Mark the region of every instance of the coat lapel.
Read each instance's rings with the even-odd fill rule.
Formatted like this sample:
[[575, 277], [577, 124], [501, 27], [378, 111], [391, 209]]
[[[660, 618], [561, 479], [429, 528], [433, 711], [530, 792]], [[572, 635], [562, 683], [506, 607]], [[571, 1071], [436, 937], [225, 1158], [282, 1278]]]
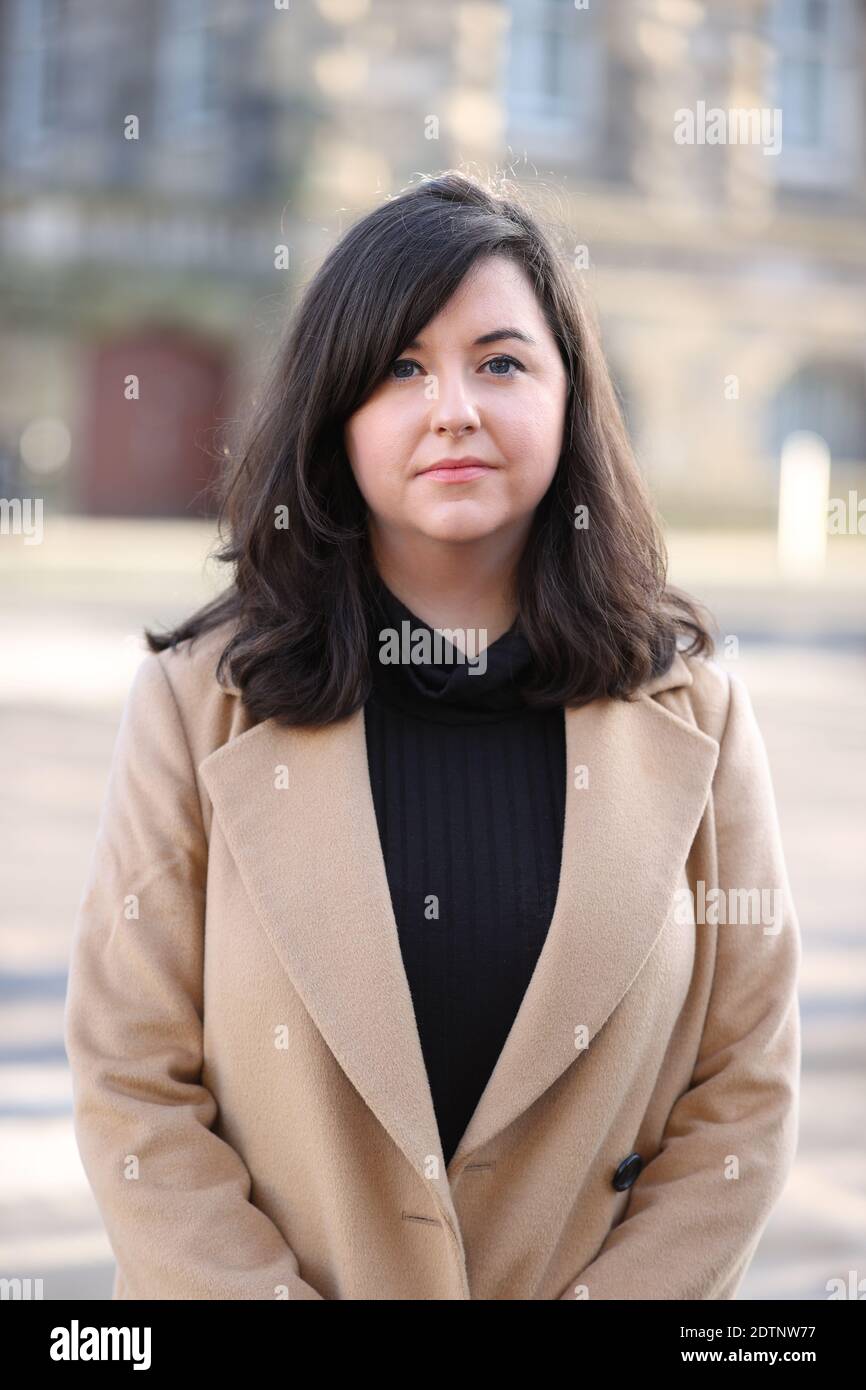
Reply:
[[[347, 719], [321, 729], [286, 727], [269, 718], [213, 751], [198, 769], [262, 927], [319, 1031], [355, 1088], [414, 1166], [429, 1177], [454, 1230], [457, 1222], [387, 882], [367, 764], [363, 708]], [[540, 957], [502, 1052], [449, 1167], [452, 1173], [531, 1105], [576, 1058], [575, 1027], [586, 1024], [590, 1042], [628, 990], [664, 925], [676, 883], [705, 806], [719, 750], [715, 741], [647, 696], [692, 681], [679, 653], [670, 671], [647, 686], [635, 701], [601, 700], [565, 711], [567, 788], [562, 862], [555, 909]], [[575, 786], [576, 768], [588, 769], [588, 787]]]
[[[580, 708], [566, 708], [566, 797], [561, 872], [554, 912], [539, 959], [500, 1057], [452, 1160], [452, 1167], [487, 1143], [531, 1105], [577, 1057], [575, 1028], [584, 1024], [589, 1045], [636, 978], [666, 921], [677, 882], [705, 807], [718, 755], [717, 742], [643, 695], [635, 701], [597, 700]], [[644, 688], [644, 695], [692, 682], [686, 665], [678, 655], [676, 669]], [[588, 770], [588, 785], [578, 788], [574, 777], [579, 767]]]
[[268, 718], [210, 754], [198, 767], [248, 894], [275, 951], [319, 1031], [352, 1084], [417, 1170], [430, 1177], [455, 1232], [457, 1228], [434, 1109], [391, 902], [368, 770], [362, 709], [350, 718], [319, 729], [283, 726]]

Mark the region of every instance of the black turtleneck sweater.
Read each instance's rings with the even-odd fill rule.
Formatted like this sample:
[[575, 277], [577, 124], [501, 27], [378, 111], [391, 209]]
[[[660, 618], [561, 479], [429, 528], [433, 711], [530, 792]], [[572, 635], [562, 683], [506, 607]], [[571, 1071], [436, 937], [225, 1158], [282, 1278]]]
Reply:
[[531, 667], [531, 653], [518, 621], [486, 649], [487, 671], [471, 673], [469, 663], [447, 660], [456, 650], [443, 640], [441, 663], [385, 665], [380, 659], [382, 627], [433, 630], [379, 583], [380, 609], [371, 616], [371, 666], [373, 689], [365, 706], [365, 728], [372, 792], [393, 908], [446, 1163], [450, 1162], [501, 1053], [543, 945], [556, 901], [562, 848], [566, 783], [564, 709], [532, 711], [521, 698], [517, 679]]

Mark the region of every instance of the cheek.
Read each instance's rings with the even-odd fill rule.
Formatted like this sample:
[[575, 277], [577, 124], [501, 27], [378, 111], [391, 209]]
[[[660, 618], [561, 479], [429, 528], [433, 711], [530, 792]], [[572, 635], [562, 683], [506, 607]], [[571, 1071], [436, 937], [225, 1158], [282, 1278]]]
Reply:
[[385, 411], [378, 406], [366, 406], [347, 422], [344, 433], [346, 451], [359, 488], [368, 501], [387, 491], [391, 481], [398, 474], [401, 455], [401, 431], [393, 411]]
[[564, 428], [563, 415], [564, 406], [548, 400], [524, 401], [519, 408], [500, 414], [497, 430], [499, 447], [516, 468], [513, 476], [515, 480], [531, 489], [547, 485], [554, 474], [560, 453]]

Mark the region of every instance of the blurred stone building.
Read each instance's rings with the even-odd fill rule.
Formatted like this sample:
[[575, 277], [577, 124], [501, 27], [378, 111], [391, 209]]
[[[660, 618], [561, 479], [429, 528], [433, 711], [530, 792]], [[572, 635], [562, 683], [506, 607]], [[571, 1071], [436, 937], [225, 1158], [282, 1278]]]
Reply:
[[866, 9], [862, 0], [658, 0], [411, 0], [274, 0], [259, 6], [232, 0], [0, 0], [0, 273], [3, 283], [0, 493], [39, 491], [55, 508], [120, 514], [193, 515], [208, 508], [206, 487], [219, 458], [219, 427], [241, 409], [295, 296], [335, 237], [354, 217], [419, 176], [459, 163], [484, 175], [504, 171], [531, 188], [540, 212], [599, 307], [604, 340], [641, 464], [670, 522], [768, 524], [775, 518], [780, 442], [796, 427], [816, 430], [833, 456], [832, 493], [866, 489], [866, 267], [864, 137]]

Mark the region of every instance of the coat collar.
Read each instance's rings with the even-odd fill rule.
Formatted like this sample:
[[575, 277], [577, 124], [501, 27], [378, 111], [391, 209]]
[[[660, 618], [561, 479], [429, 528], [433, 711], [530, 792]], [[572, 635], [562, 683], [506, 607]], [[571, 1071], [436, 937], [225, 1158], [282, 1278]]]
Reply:
[[[650, 697], [693, 681], [680, 653], [667, 673], [654, 679], [631, 701], [601, 699], [565, 711], [567, 789], [562, 864], [555, 908], [543, 948], [506, 1043], [447, 1171], [393, 913], [368, 771], [363, 708], [345, 720], [320, 728], [287, 727], [266, 719], [208, 754], [198, 769], [263, 930], [316, 1026], [353, 1085], [419, 1173], [429, 1176], [443, 1214], [460, 1240], [450, 1181], [468, 1159], [523, 1113], [575, 1060], [574, 1026], [586, 1024], [590, 1042], [629, 989], [665, 923], [676, 882], [704, 810], [718, 754], [718, 743]], [[581, 764], [589, 769], [589, 787], [576, 789], [574, 769]]]

